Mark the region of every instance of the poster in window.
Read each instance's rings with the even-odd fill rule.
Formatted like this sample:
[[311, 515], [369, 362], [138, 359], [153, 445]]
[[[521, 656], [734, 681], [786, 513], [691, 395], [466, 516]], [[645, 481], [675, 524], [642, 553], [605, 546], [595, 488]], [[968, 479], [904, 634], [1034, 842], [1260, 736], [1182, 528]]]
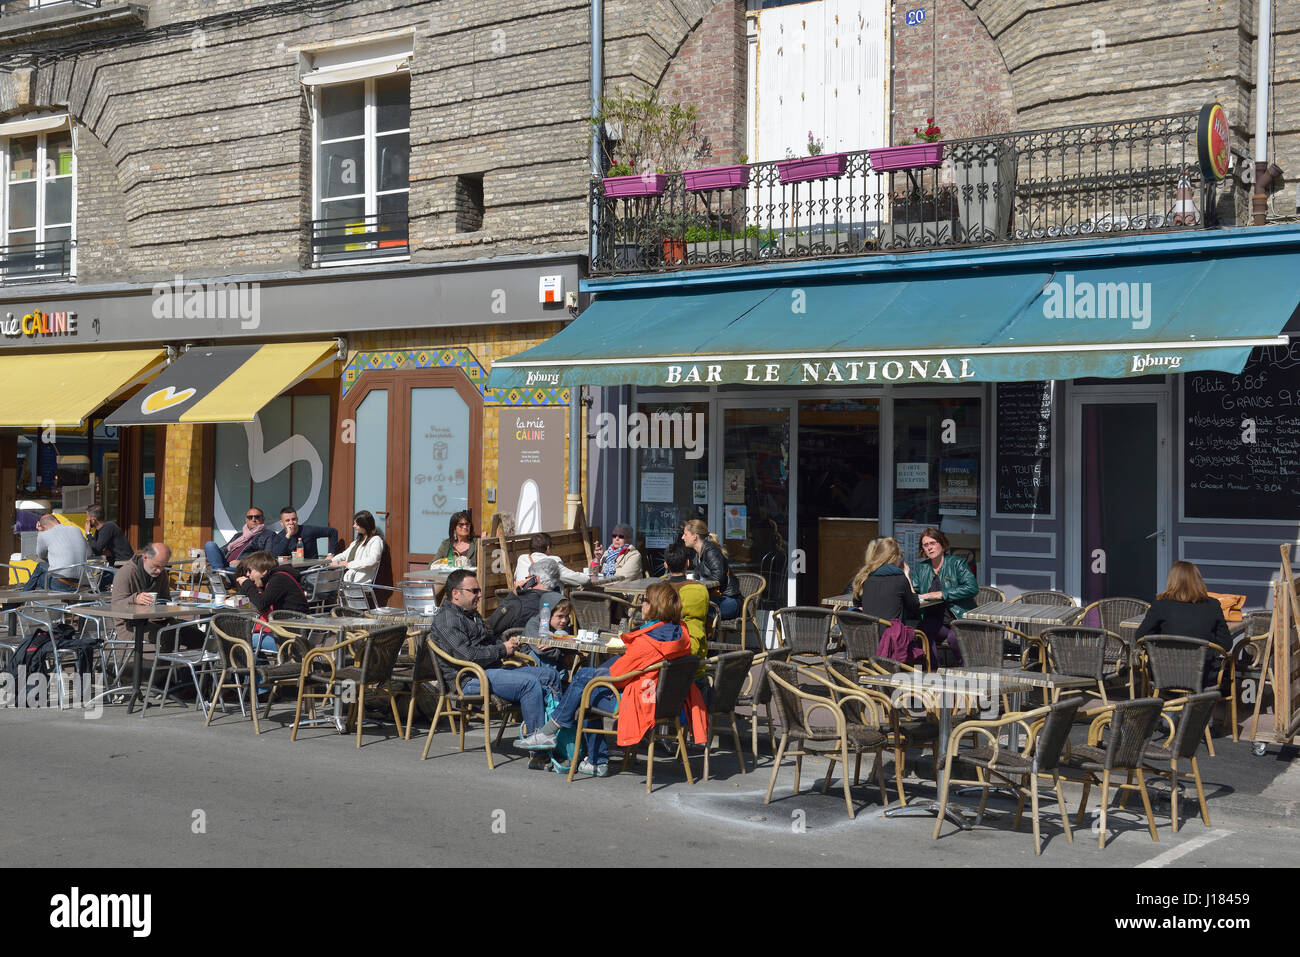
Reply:
[[939, 466], [939, 514], [946, 515], [976, 516], [978, 501], [978, 483], [977, 460], [970, 458], [941, 459]]
[[724, 504], [739, 504], [745, 502], [745, 470], [741, 468], [726, 468], [724, 472]]

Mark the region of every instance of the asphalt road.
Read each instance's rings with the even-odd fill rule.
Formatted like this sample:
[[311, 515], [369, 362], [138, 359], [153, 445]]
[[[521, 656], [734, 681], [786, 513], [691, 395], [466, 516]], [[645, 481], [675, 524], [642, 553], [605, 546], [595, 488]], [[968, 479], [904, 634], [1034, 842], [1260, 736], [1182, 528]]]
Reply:
[[[1152, 843], [1135, 801], [1113, 818], [1114, 835], [1104, 851], [1086, 828], [1067, 844], [1050, 803], [1044, 854], [1035, 858], [1027, 821], [1015, 834], [1007, 822], [962, 833], [947, 825], [940, 840], [932, 841], [932, 817], [884, 819], [874, 785], [855, 788], [857, 818], [848, 820], [837, 776], [827, 797], [811, 790], [825, 767], [819, 759], [806, 761], [802, 794], [792, 796], [793, 765], [787, 761], [771, 805], [762, 805], [771, 759], [765, 755], [758, 772], [741, 776], [727, 753], [715, 759], [716, 780], [687, 787], [679, 766], [662, 759], [656, 767], [656, 792], [644, 794], [644, 770], [568, 784], [556, 774], [527, 770], [527, 759], [504, 743], [496, 771], [488, 771], [477, 732], [464, 755], [444, 729], [426, 762], [418, 760], [422, 744], [368, 732], [361, 750], [348, 738], [318, 727], [290, 742], [285, 708], [276, 706], [267, 732], [256, 738], [248, 721], [232, 714], [205, 729], [199, 714], [174, 708], [128, 717], [122, 708], [109, 708], [98, 721], [76, 712], [1, 710], [0, 806], [40, 808], [39, 813], [0, 817], [0, 862], [7, 866], [127, 867], [404, 865], [409, 866], [695, 866], [1140, 867], [1292, 866], [1300, 856], [1300, 832], [1284, 814], [1300, 795], [1300, 779], [1286, 757], [1250, 758], [1247, 745], [1219, 739], [1220, 758], [1203, 760], [1214, 827], [1206, 828], [1195, 815], [1194, 802], [1184, 804], [1184, 825], [1177, 836], [1170, 833], [1167, 802], [1156, 803], [1159, 843]], [[1234, 762], [1269, 762], [1249, 766], [1278, 816], [1231, 808], [1228, 774]], [[933, 785], [910, 779], [910, 793], [932, 793]]]

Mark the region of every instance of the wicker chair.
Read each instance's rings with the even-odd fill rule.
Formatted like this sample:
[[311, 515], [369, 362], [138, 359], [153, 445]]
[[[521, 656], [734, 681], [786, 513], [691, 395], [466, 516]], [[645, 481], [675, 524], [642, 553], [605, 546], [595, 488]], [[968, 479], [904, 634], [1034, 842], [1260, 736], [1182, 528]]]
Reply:
[[826, 661], [827, 673], [834, 684], [834, 691], [839, 695], [864, 695], [874, 700], [884, 711], [888, 718], [889, 748], [893, 751], [896, 785], [900, 806], [906, 806], [904, 786], [905, 754], [906, 750], [922, 750], [928, 748], [934, 754], [939, 734], [940, 723], [932, 717], [917, 718], [905, 711], [900, 710], [892, 700], [882, 692], [862, 687], [859, 680], [862, 675], [874, 673], [876, 669], [848, 660], [832, 658]]
[[1025, 592], [1012, 599], [1013, 602], [1020, 602], [1024, 604], [1056, 605], [1063, 606], [1078, 606], [1078, 602], [1071, 596], [1065, 593], [1053, 590], [1042, 590]]
[[[440, 720], [445, 716], [459, 735], [459, 751], [464, 752], [465, 726], [470, 719], [481, 718], [484, 724], [485, 750], [490, 771], [494, 769], [491, 723], [494, 710], [502, 718], [496, 741], [498, 747], [507, 725], [523, 719], [518, 705], [493, 695], [486, 670], [474, 663], [454, 658], [440, 647], [431, 636], [425, 640], [426, 647], [433, 656], [433, 673], [438, 692], [438, 704], [428, 732], [421, 759], [426, 760]], [[467, 694], [461, 690], [466, 682], [474, 677], [479, 680], [479, 693]], [[441, 662], [458, 669], [453, 682], [448, 682], [443, 672]]]
[[788, 661], [792, 652], [789, 648], [780, 648], [757, 653], [754, 658], [749, 673], [738, 700], [738, 705], [748, 705], [750, 709], [748, 716], [751, 730], [751, 749], [756, 765], [758, 756], [758, 728], [760, 707], [766, 711], [771, 747], [775, 751], [775, 736], [773, 731], [771, 691], [766, 679], [768, 663], [772, 661]]
[[1097, 682], [1096, 692], [1087, 692], [1096, 696], [1108, 707], [1110, 703], [1107, 693], [1107, 682], [1123, 678], [1123, 671], [1127, 671], [1128, 651], [1122, 640], [1108, 630], [1076, 626], [1063, 626], [1044, 629], [1041, 637], [1047, 649], [1048, 670], [1053, 673], [1076, 677], [1091, 678]]
[[[836, 760], [843, 762], [842, 782], [847, 811], [851, 820], [855, 816], [848, 772], [850, 749], [856, 752], [869, 751], [875, 754], [875, 770], [882, 804], [889, 805], [883, 771], [883, 749], [890, 741], [879, 728], [884, 722], [875, 701], [868, 696], [850, 696], [836, 702], [826, 679], [809, 671], [784, 662], [770, 662], [767, 676], [782, 724], [782, 731], [764, 804], [769, 804], [786, 753], [796, 756], [794, 794], [798, 795], [803, 755], [822, 752], [829, 762], [821, 793], [826, 794]], [[827, 689], [826, 696], [810, 694], [797, 686], [800, 679], [812, 679]], [[811, 724], [809, 715], [824, 711], [833, 721], [833, 726]], [[814, 743], [833, 744], [838, 750], [809, 751], [807, 745]], [[805, 714], [805, 704], [812, 705]]]
[[890, 623], [884, 620], [858, 612], [846, 611], [836, 611], [835, 616], [844, 645], [845, 655], [849, 660], [859, 662], [868, 662], [875, 656], [882, 632]]
[[[617, 704], [612, 710], [592, 707], [589, 700], [596, 689], [606, 688], [614, 692], [621, 705], [622, 693], [615, 685], [647, 673], [658, 671], [654, 723], [648, 734], [646, 793], [652, 792], [655, 744], [662, 728], [666, 728], [675, 736], [688, 783], [694, 784], [680, 716], [701, 661], [697, 656], [687, 655], [627, 674], [594, 678], [584, 689], [577, 715], [577, 735], [598, 734], [617, 737]], [[598, 718], [611, 721], [614, 726], [610, 728], [596, 727], [586, 728], [587, 718]], [[579, 763], [576, 749], [568, 771], [568, 780], [572, 783]], [[636, 746], [630, 746], [624, 749], [624, 768], [630, 761]]]
[[1002, 668], [1006, 650], [1005, 632], [1012, 630], [995, 623], [956, 619], [948, 625], [956, 635], [964, 666], [974, 668]]
[[740, 613], [738, 618], [721, 621], [719, 640], [729, 641], [731, 635], [738, 633], [741, 645], [746, 646], [750, 634], [754, 636], [758, 650], [762, 650], [763, 644], [757, 621], [756, 612], [766, 587], [766, 581], [762, 575], [751, 573], [734, 573], [742, 596]]
[[[981, 788], [982, 794], [979, 815], [982, 821], [990, 789], [1010, 787], [1017, 795], [1017, 812], [1013, 827], [1019, 828], [1027, 791], [1031, 802], [1035, 855], [1041, 854], [1038, 796], [1040, 776], [1050, 775], [1067, 841], [1072, 843], [1069, 816], [1062, 796], [1058, 767], [1061, 753], [1082, 698], [1073, 697], [1034, 711], [1008, 714], [999, 719], [969, 721], [958, 724], [950, 734], [944, 772], [944, 788], [932, 838], [938, 839], [945, 817], [949, 794], [954, 783]], [[999, 736], [1000, 730], [1014, 724], [1024, 725], [1029, 731], [1022, 752], [1003, 750]], [[979, 780], [956, 779], [951, 775], [954, 758], [979, 769]], [[958, 751], [960, 739], [969, 734], [986, 740], [971, 748]]]
[[833, 610], [822, 607], [786, 607], [773, 612], [782, 645], [791, 649], [791, 656], [820, 659], [825, 657], [829, 649], [831, 626], [834, 616]]
[[1002, 602], [1006, 601], [1005, 595], [1002, 590], [992, 586], [981, 586], [978, 591], [976, 598], [976, 606], [997, 602]]
[[408, 696], [408, 703], [404, 738], [409, 740], [412, 734], [413, 720], [424, 686], [436, 682], [436, 664], [424, 640], [428, 629], [407, 626], [408, 644], [412, 647], [414, 654], [398, 655], [390, 681], [394, 696]]
[[[1218, 691], [1207, 691], [1199, 694], [1168, 702], [1162, 716], [1171, 726], [1170, 737], [1162, 744], [1150, 744], [1144, 756], [1148, 768], [1158, 775], [1169, 778], [1171, 789], [1171, 824], [1174, 834], [1178, 831], [1179, 805], [1181, 798], [1180, 778], [1191, 777], [1194, 781], [1202, 820], [1206, 827], [1211, 826], [1196, 755], [1203, 734], [1221, 697]], [[1179, 760], [1190, 760], [1191, 773], [1178, 771]], [[1167, 769], [1154, 767], [1154, 763], [1168, 764]], [[1177, 714], [1180, 720], [1174, 725], [1171, 714]]]
[[[1222, 684], [1224, 668], [1231, 668], [1232, 660], [1221, 646], [1202, 639], [1173, 635], [1148, 635], [1138, 641], [1137, 646], [1146, 664], [1147, 685], [1157, 697], [1168, 692], [1178, 696], [1207, 690], [1204, 677], [1207, 660], [1214, 653], [1224, 658], [1214, 688]], [[1210, 728], [1207, 722], [1204, 734], [1211, 758], [1215, 756]]]
[[205, 726], [210, 725], [225, 688], [235, 688], [239, 694], [242, 709], [244, 699], [240, 681], [242, 676], [246, 685], [255, 734], [261, 734], [257, 713], [257, 686], [269, 686], [264, 717], [268, 717], [276, 691], [281, 685], [297, 685], [301, 671], [300, 665], [295, 662], [260, 665], [251, 644], [257, 619], [248, 615], [229, 613], [213, 615], [210, 627], [221, 662], [221, 669], [205, 721]]
[[[399, 737], [403, 735], [401, 715], [397, 707], [391, 677], [397, 657], [406, 638], [405, 625], [393, 625], [360, 634], [333, 645], [314, 648], [305, 655], [301, 664], [297, 703], [291, 740], [296, 740], [304, 702], [308, 703], [309, 713], [314, 716], [315, 706], [341, 696], [346, 702], [345, 689], [352, 695], [350, 720], [356, 721], [356, 747], [361, 747], [364, 712], [367, 695], [387, 694]], [[360, 660], [357, 665], [335, 665], [335, 655], [350, 653]]]
[[[1105, 748], [1094, 744], [1070, 747], [1061, 765], [1062, 772], [1069, 778], [1081, 781], [1084, 785], [1076, 820], [1081, 825], [1091, 787], [1095, 784], [1101, 787], [1101, 803], [1099, 848], [1105, 848], [1107, 821], [1107, 811], [1111, 786], [1123, 791], [1137, 790], [1141, 795], [1152, 840], [1158, 841], [1143, 770], [1144, 758], [1159, 719], [1163, 703], [1159, 698], [1143, 698], [1114, 704], [1094, 720], [1090, 730], [1089, 742], [1099, 742], [1101, 728], [1110, 725]], [[1137, 778], [1137, 784], [1112, 782], [1112, 775], [1118, 771]]]
[[616, 596], [602, 592], [582, 591], [574, 591], [569, 596], [574, 618], [574, 628], [596, 632], [608, 631], [617, 622], [624, 622], [632, 618], [638, 607], [631, 602]]
[[719, 655], [709, 663], [709, 668], [713, 677], [712, 690], [706, 710], [708, 727], [704, 744], [705, 752], [702, 780], [707, 780], [709, 775], [710, 755], [716, 727], [729, 723], [732, 730], [736, 756], [742, 774], [746, 773], [744, 756], [735, 715], [736, 706], [755, 658], [755, 652], [743, 650]]

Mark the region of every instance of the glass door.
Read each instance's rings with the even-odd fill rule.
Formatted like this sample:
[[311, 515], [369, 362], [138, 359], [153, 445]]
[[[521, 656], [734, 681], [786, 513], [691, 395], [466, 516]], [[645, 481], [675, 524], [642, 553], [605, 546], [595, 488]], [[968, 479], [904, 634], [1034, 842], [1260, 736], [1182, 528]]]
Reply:
[[723, 407], [720, 522], [710, 528], [726, 548], [731, 571], [760, 573], [768, 580], [767, 595], [781, 605], [788, 603], [791, 482], [791, 410], [790, 406], [747, 405]]
[[1075, 398], [1072, 418], [1077, 442], [1078, 457], [1073, 502], [1075, 509], [1075, 556], [1081, 599], [1085, 604], [1107, 597], [1132, 597], [1150, 601], [1163, 586], [1161, 570], [1167, 568], [1167, 471], [1163, 397], [1137, 401], [1115, 401], [1091, 396]]

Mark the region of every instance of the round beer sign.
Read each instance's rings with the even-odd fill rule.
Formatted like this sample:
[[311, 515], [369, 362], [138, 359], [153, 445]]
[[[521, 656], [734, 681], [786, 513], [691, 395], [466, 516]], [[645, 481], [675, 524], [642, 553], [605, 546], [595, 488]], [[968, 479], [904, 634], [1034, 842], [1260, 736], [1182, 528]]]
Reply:
[[1226, 177], [1230, 169], [1231, 158], [1229, 145], [1230, 141], [1229, 127], [1226, 112], [1219, 103], [1205, 105], [1200, 112], [1197, 134], [1198, 157], [1205, 180], [1217, 181]]

